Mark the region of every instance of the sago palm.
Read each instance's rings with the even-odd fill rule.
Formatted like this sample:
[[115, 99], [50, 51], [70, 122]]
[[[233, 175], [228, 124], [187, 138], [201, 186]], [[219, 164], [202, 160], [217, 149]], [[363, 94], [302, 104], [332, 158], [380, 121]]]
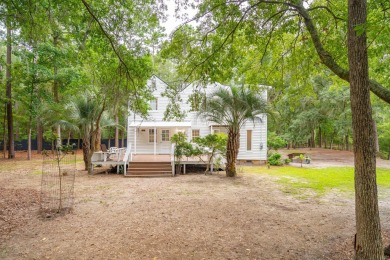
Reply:
[[246, 87], [230, 86], [232, 87], [220, 87], [216, 90], [208, 95], [204, 104], [200, 110], [199, 113], [209, 121], [213, 122], [220, 125], [226, 126], [228, 130], [228, 139], [226, 157], [227, 162], [226, 169], [226, 176], [231, 177], [236, 177], [236, 161], [239, 149], [240, 130], [244, 123], [249, 120], [254, 121], [259, 114], [266, 113], [267, 109], [266, 101], [261, 96], [259, 92]]

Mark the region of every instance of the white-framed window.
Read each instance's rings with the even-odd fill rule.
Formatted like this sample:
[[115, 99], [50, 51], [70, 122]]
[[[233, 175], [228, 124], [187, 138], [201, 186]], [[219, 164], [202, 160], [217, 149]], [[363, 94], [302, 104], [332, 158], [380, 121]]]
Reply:
[[164, 141], [170, 141], [169, 130], [161, 130], [161, 140]]
[[193, 129], [192, 132], [192, 141], [195, 139], [193, 138], [200, 137], [200, 130], [198, 129]]
[[156, 90], [156, 78], [154, 77], [153, 76], [151, 84], [152, 86], [152, 90]]
[[252, 145], [252, 130], [247, 130], [247, 151], [251, 151]]
[[148, 136], [149, 143], [154, 143], [154, 138], [155, 132], [154, 134], [155, 129], [149, 129]]
[[149, 101], [149, 103], [151, 110], [158, 110], [158, 99], [156, 96], [155, 98]]

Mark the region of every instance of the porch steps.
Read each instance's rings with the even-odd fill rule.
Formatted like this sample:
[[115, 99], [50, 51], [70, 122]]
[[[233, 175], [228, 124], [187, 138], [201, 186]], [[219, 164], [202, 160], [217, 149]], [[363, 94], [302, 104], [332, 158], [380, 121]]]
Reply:
[[130, 162], [125, 177], [172, 177], [172, 167], [170, 162], [140, 162], [132, 161], [134, 162]]

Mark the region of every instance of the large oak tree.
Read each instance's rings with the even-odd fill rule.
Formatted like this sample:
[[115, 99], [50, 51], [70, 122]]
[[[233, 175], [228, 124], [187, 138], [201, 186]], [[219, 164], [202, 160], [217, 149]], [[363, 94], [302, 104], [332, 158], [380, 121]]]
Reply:
[[[283, 82], [285, 70], [297, 68], [293, 73], [303, 75], [294, 83], [299, 87], [305, 79], [314, 72], [313, 68], [320, 68], [319, 61], [341, 79], [350, 83], [350, 90], [355, 160], [356, 214], [356, 259], [383, 259], [383, 254], [377, 196], [375, 161], [374, 129], [370, 101], [370, 91], [390, 105], [390, 89], [378, 82], [383, 78], [372, 79], [368, 77], [369, 65], [367, 52], [366, 35], [372, 35], [370, 48], [374, 49], [377, 60], [385, 57], [387, 51], [379, 47], [388, 44], [388, 37], [381, 36], [389, 30], [384, 30], [383, 25], [389, 19], [387, 13], [389, 9], [388, 1], [370, 1], [371, 12], [381, 15], [382, 19], [374, 18], [367, 22], [367, 0], [348, 0], [348, 7], [344, 1], [313, 1], [291, 0], [217, 1], [205, 0], [198, 5], [198, 14], [188, 24], [195, 22], [196, 29], [185, 24], [173, 34], [173, 39], [164, 53], [179, 62], [179, 73], [186, 75], [188, 80], [227, 81], [234, 79], [245, 80], [245, 76], [251, 75], [253, 79], [251, 83], [269, 84], [269, 76], [258, 77], [264, 73], [281, 75]], [[301, 62], [305, 62], [312, 68], [304, 71]], [[300, 56], [293, 55], [296, 50], [304, 50]], [[379, 67], [377, 62], [374, 75], [378, 75]], [[247, 84], [252, 78], [246, 77]], [[248, 60], [253, 61], [248, 66]]]

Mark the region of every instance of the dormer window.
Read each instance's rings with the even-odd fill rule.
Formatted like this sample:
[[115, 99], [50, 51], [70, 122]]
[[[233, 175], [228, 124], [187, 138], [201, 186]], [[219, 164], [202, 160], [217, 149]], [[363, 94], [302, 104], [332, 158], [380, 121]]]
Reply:
[[158, 108], [158, 100], [156, 96], [155, 98], [149, 101], [149, 103], [151, 110], [157, 110]]

